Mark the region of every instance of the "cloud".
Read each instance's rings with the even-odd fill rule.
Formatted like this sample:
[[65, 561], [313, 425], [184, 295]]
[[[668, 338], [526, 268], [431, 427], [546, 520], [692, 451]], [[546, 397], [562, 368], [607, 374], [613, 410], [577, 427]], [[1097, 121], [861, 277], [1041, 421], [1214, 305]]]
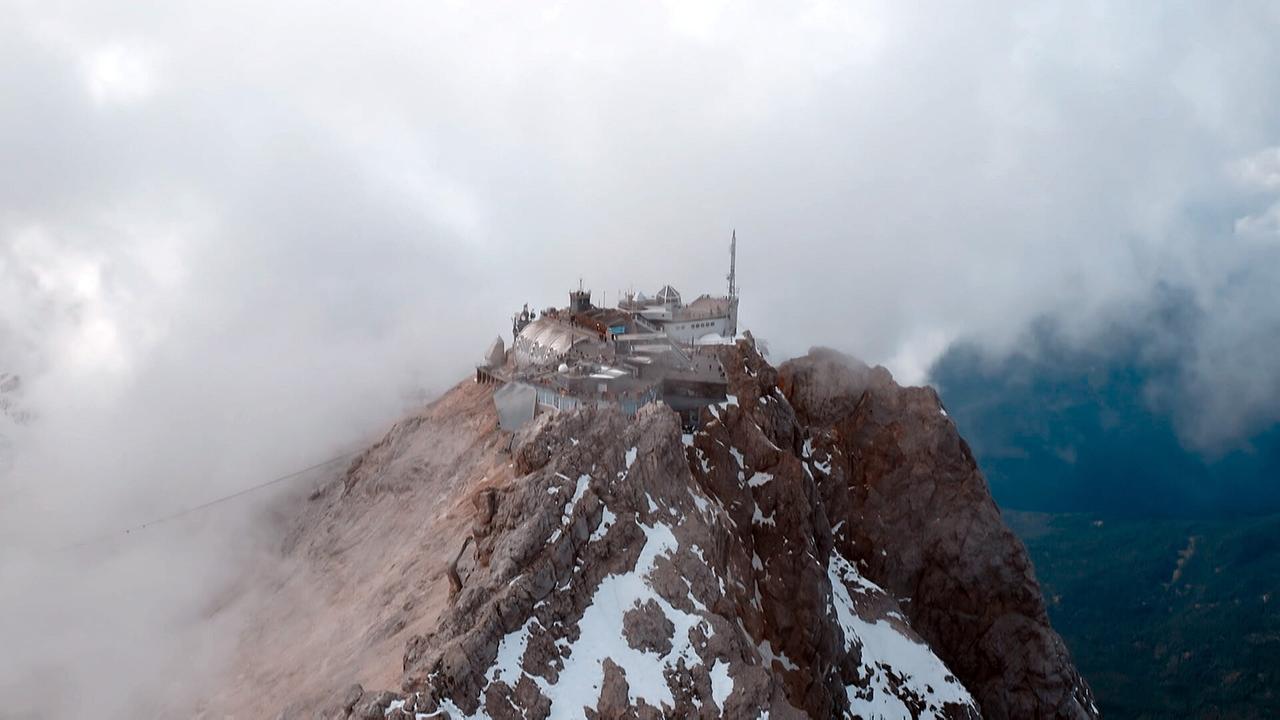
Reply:
[[1235, 163], [1232, 168], [1236, 179], [1245, 189], [1272, 196], [1273, 202], [1263, 210], [1242, 216], [1235, 220], [1234, 229], [1237, 236], [1248, 239], [1258, 239], [1275, 242], [1280, 239], [1280, 146], [1264, 149]]
[[[0, 49], [0, 370], [23, 372], [38, 420], [21, 436], [0, 516], [16, 561], [0, 563], [7, 588], [66, 581], [77, 568], [38, 554], [52, 543], [112, 528], [297, 467], [353, 442], [398, 412], [407, 388], [441, 388], [463, 375], [520, 304], [557, 305], [581, 275], [598, 296], [672, 283], [688, 296], [722, 290], [729, 229], [737, 227], [743, 321], [783, 356], [830, 344], [915, 379], [951, 338], [975, 338], [994, 354], [1012, 349], [1031, 320], [1051, 314], [1082, 339], [1168, 285], [1186, 288], [1206, 315], [1182, 389], [1205, 404], [1207, 420], [1185, 432], [1203, 442], [1277, 417], [1259, 389], [1275, 386], [1277, 244], [1244, 237], [1265, 230], [1275, 202], [1266, 152], [1280, 137], [1273, 87], [1280, 56], [1277, 10], [1266, 4], [1180, 6], [1014, 3], [942, 8], [870, 1], [847, 4], [443, 4], [185, 3], [8, 3]], [[108, 648], [126, 628], [140, 647], [170, 648], [194, 601], [185, 588], [213, 589], [242, 556], [218, 551], [223, 525], [165, 545], [194, 559], [185, 564], [146, 543], [83, 577], [93, 588], [22, 628], [0, 627], [7, 647], [96, 607], [120, 621], [84, 627], [81, 641]], [[141, 680], [169, 661], [165, 652], [141, 653], [127, 674], [75, 659], [71, 639], [0, 667], [29, 687], [80, 687], [120, 708], [156, 687]], [[184, 567], [152, 606], [105, 602], [147, 576], [148, 558]], [[148, 633], [144, 619], [163, 609], [174, 624]]]
[[1280, 193], [1280, 146], [1266, 148], [1235, 163], [1232, 168], [1238, 182], [1246, 188]]
[[143, 100], [154, 91], [155, 80], [152, 62], [143, 51], [128, 46], [114, 45], [92, 52], [86, 60], [85, 74], [91, 97], [98, 103], [130, 102]]

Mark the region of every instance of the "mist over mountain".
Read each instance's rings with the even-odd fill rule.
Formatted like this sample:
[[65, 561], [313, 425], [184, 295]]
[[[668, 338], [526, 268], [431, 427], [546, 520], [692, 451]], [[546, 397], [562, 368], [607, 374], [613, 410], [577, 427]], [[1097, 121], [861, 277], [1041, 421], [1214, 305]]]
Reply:
[[[1280, 430], [1267, 368], [1251, 369], [1247, 357], [1266, 357], [1275, 339], [1264, 332], [1237, 334], [1230, 358], [1209, 341], [1231, 319], [1204, 305], [1187, 289], [1165, 288], [1155, 302], [1116, 310], [1103, 330], [1080, 334], [1064, 319], [1047, 317], [1034, 324], [1010, 353], [996, 354], [974, 342], [953, 344], [930, 369], [945, 405], [969, 441], [1007, 520], [1029, 548], [1051, 617], [1097, 692], [1104, 716], [1116, 718], [1260, 718], [1274, 716], [1278, 637], [1272, 607], [1280, 581], [1275, 552], [1280, 494]], [[1220, 379], [1211, 392], [1198, 380], [1207, 369]], [[1265, 313], [1247, 314], [1266, 329]]]
[[[1201, 310], [1185, 292], [1166, 291], [1155, 308], [1133, 313], [1084, 338], [1072, 337], [1060, 321], [1047, 317], [1034, 324], [1012, 354], [994, 356], [975, 343], [957, 342], [930, 368], [931, 380], [937, 384], [946, 405], [968, 437], [1001, 506], [1023, 510], [1142, 516], [1156, 515], [1209, 516], [1280, 511], [1280, 424], [1264, 412], [1245, 424], [1235, 413], [1223, 418], [1218, 400], [1203, 402], [1189, 389], [1203, 355], [1198, 345], [1206, 326], [1218, 321]], [[1256, 387], [1258, 406], [1273, 407], [1280, 399], [1268, 394], [1266, 376], [1233, 378], [1231, 384]]]
[[7, 475], [13, 464], [13, 440], [8, 436], [20, 426], [30, 421], [30, 413], [21, 406], [21, 377], [10, 373], [0, 372], [0, 480]]

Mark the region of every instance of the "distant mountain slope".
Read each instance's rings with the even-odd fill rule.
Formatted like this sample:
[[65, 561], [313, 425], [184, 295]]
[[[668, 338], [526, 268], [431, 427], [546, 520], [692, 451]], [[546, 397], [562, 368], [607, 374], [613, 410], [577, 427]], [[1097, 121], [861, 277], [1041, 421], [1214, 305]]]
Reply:
[[1104, 717], [1116, 720], [1132, 718], [1230, 718], [1255, 719], [1280, 717], [1280, 515], [1214, 522], [1128, 519], [1099, 519], [1094, 516], [1005, 512], [1006, 521], [1022, 537], [1031, 553], [1054, 626], [1066, 640], [1082, 673], [1089, 677]]

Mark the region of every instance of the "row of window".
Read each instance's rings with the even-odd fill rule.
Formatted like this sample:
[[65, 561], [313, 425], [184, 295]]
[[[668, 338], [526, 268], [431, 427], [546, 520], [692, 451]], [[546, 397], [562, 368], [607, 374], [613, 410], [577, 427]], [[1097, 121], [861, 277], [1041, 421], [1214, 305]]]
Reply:
[[[538, 388], [536, 394], [538, 404], [547, 407], [559, 410], [570, 410], [584, 405], [588, 405], [592, 403], [571, 395], [562, 395], [552, 389]], [[637, 399], [625, 399], [617, 403], [625, 414], [635, 415], [639, 408], [645, 404], [656, 400], [656, 394], [647, 392], [644, 397]], [[601, 400], [596, 402], [597, 407], [605, 407], [613, 402]]]

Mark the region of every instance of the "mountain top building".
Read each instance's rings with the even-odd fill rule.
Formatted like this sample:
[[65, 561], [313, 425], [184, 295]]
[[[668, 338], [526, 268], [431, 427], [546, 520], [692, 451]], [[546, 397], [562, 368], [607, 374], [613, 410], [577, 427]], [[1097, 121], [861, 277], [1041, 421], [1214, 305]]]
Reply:
[[591, 292], [581, 285], [570, 293], [567, 307], [530, 311], [527, 304], [512, 317], [512, 351], [503, 354], [500, 339], [491, 347], [484, 364], [477, 367], [477, 382], [495, 382], [505, 385], [493, 395], [503, 429], [515, 430], [539, 412], [569, 409], [585, 405], [613, 405], [630, 415], [649, 402], [661, 401], [678, 412], [687, 428], [696, 425], [700, 408], [726, 400], [726, 378], [714, 347], [735, 341], [738, 331], [738, 299], [736, 283], [736, 231], [731, 238], [727, 296], [703, 295], [686, 305], [677, 289], [665, 284], [651, 299], [640, 293], [627, 294], [615, 308], [597, 307], [591, 303]]

